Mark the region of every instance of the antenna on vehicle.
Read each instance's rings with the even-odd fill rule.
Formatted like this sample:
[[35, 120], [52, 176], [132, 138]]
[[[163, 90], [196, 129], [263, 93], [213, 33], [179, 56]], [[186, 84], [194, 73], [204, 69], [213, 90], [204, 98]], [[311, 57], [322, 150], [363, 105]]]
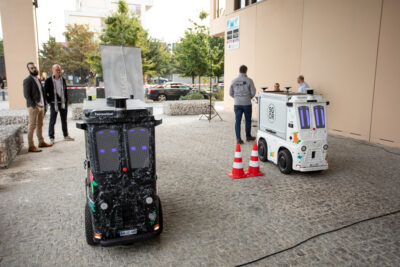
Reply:
[[290, 90], [291, 86], [285, 86], [284, 88], [286, 89], [286, 93], [289, 94], [289, 88]]

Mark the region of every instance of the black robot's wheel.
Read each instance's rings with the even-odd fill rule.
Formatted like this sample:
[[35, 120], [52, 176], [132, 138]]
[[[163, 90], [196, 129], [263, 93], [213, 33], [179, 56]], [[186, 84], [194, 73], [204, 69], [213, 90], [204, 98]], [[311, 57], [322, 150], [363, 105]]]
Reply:
[[162, 233], [163, 229], [163, 215], [161, 201], [162, 200], [158, 199], [159, 207], [159, 222], [160, 228], [158, 234], [159, 236]]
[[258, 154], [260, 161], [265, 162], [269, 161], [268, 160], [268, 149], [266, 141], [264, 139], [260, 138], [258, 144]]
[[278, 166], [280, 170], [283, 174], [288, 174], [292, 172], [292, 157], [290, 153], [287, 149], [284, 149], [280, 151], [278, 155]]
[[87, 244], [92, 245], [90, 246], [94, 246], [98, 243], [94, 240], [94, 235], [92, 221], [91, 213], [88, 204], [86, 204], [85, 207], [85, 232]]

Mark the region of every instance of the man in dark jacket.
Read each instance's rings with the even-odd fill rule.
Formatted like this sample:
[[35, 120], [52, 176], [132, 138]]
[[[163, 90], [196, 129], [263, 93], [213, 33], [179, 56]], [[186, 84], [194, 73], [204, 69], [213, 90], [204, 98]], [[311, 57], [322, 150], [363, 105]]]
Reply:
[[45, 110], [46, 103], [45, 94], [44, 90], [38, 78], [37, 79], [38, 72], [37, 68], [33, 62], [29, 62], [27, 65], [28, 70], [30, 74], [23, 82], [23, 86], [24, 96], [26, 98], [29, 115], [28, 136], [29, 152], [41, 152], [41, 150], [34, 146], [33, 136], [35, 129], [39, 143], [38, 147], [49, 147], [53, 145], [45, 143], [42, 133], [43, 121]]
[[73, 141], [75, 140], [68, 135], [67, 121], [68, 103], [67, 87], [65, 79], [61, 75], [61, 69], [60, 65], [56, 64], [51, 68], [53, 75], [45, 81], [45, 86], [46, 98], [50, 106], [49, 137], [53, 145], [55, 141], [54, 128], [56, 121], [58, 112], [60, 112], [61, 122], [64, 140], [69, 141]]

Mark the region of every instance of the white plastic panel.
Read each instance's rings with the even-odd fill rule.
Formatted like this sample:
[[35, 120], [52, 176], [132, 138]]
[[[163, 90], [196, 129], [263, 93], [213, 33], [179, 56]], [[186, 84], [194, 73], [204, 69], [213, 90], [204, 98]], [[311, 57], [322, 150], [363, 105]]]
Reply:
[[110, 96], [127, 97], [134, 94], [134, 98], [144, 101], [144, 91], [143, 82], [142, 63], [141, 52], [140, 48], [134, 47], [125, 47], [119, 46], [101, 45], [100, 47], [102, 62], [104, 83], [105, 85], [105, 93], [106, 97]]
[[287, 138], [286, 137], [287, 121], [287, 114], [286, 99], [280, 96], [276, 96], [272, 94], [263, 94], [260, 98], [259, 109], [260, 107], [260, 130], [266, 132], [273, 134], [283, 139]]

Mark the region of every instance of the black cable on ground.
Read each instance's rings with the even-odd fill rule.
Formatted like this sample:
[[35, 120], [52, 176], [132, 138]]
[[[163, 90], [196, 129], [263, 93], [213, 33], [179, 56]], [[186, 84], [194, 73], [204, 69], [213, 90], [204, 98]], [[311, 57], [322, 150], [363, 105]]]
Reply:
[[343, 229], [348, 228], [357, 224], [376, 219], [400, 213], [400, 209], [395, 211], [376, 216], [361, 220], [355, 222], [326, 232], [320, 233], [311, 237], [308, 238], [292, 246], [275, 252], [262, 257], [252, 261], [235, 266], [237, 267], [244, 266], [258, 262], [258, 261], [266, 259], [273, 256], [293, 249], [311, 240], [324, 235], [338, 231], [339, 231]]

